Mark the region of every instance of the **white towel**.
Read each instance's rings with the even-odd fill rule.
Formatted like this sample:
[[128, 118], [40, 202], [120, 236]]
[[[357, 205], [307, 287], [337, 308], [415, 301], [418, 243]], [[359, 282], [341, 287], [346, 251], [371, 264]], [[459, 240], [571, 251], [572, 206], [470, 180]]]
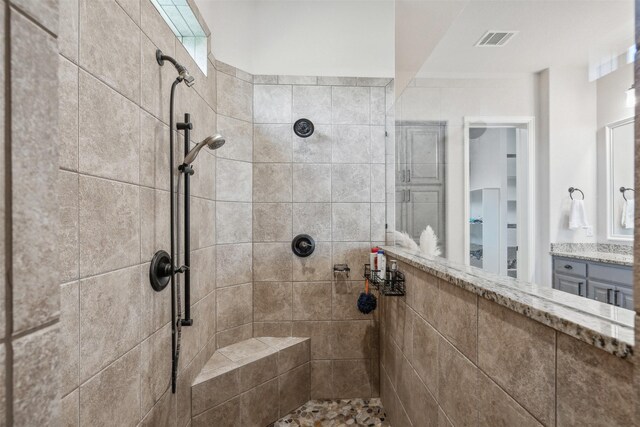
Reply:
[[625, 229], [634, 229], [634, 200], [632, 199], [630, 200], [625, 200], [622, 210], [621, 226]]
[[569, 229], [574, 230], [581, 228], [585, 228], [590, 227], [586, 216], [586, 212], [583, 200], [574, 199], [572, 201], [569, 216]]

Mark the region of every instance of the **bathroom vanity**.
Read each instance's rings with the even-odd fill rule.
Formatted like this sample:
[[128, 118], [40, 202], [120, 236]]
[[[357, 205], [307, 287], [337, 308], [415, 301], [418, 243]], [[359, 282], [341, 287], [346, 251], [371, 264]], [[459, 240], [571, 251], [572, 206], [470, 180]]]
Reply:
[[566, 292], [609, 304], [632, 310], [633, 306], [633, 256], [621, 254], [592, 252], [564, 253], [553, 253], [553, 288]]

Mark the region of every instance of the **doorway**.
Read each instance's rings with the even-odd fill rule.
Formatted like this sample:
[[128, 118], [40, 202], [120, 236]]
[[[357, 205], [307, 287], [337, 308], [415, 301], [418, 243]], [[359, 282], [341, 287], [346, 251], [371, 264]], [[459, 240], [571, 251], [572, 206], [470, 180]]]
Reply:
[[534, 246], [533, 226], [534, 222], [534, 180], [531, 174], [534, 169], [533, 118], [481, 118], [467, 118], [465, 122], [465, 177], [464, 182], [466, 219], [465, 224], [465, 254], [466, 263], [492, 273], [532, 281]]

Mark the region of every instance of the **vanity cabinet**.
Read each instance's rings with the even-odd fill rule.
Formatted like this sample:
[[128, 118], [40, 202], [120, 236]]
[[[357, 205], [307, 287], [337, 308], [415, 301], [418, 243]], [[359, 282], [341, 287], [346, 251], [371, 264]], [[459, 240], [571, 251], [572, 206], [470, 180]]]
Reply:
[[632, 267], [609, 264], [558, 257], [553, 257], [553, 287], [562, 291], [632, 310], [633, 306], [633, 277]]

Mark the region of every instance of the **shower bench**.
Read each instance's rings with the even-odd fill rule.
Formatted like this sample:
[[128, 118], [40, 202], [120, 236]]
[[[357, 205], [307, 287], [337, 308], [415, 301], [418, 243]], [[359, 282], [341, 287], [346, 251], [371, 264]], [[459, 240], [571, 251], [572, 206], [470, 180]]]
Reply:
[[191, 386], [192, 420], [192, 427], [208, 426], [225, 427], [248, 426], [264, 427], [276, 421], [309, 400], [310, 390], [310, 338], [284, 337], [260, 337], [246, 340], [217, 350], [203, 368]]

